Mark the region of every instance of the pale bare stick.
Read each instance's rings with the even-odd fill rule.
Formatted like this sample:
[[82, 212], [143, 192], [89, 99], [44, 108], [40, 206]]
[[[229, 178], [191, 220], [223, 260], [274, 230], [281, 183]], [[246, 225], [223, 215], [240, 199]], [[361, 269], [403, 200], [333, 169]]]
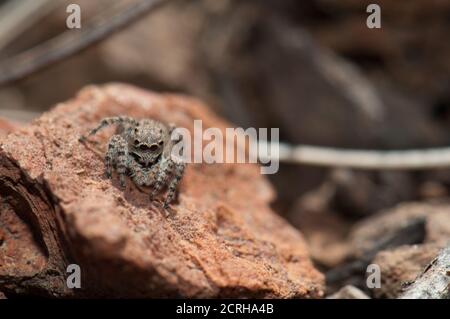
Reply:
[[450, 168], [450, 147], [424, 149], [408, 150], [378, 151], [372, 150], [347, 150], [328, 147], [324, 147], [304, 145], [291, 145], [284, 143], [279, 143], [273, 144], [260, 141], [260, 145], [266, 146], [273, 151], [268, 155], [259, 153], [259, 159], [266, 163], [270, 158], [277, 158], [281, 162], [306, 165], [333, 167], [342, 167], [371, 170], [402, 170], [425, 169]]

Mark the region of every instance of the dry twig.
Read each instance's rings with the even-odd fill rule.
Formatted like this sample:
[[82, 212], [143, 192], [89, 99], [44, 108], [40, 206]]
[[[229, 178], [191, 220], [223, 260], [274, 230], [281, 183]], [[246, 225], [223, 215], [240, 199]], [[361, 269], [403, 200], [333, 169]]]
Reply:
[[166, 1], [164, 0], [141, 0], [136, 3], [130, 5], [125, 9], [113, 9], [100, 17], [90, 26], [74, 31], [67, 31], [60, 35], [40, 45], [9, 59], [0, 65], [0, 86], [7, 84], [22, 78], [48, 66], [75, 54], [104, 39], [134, 22]]
[[0, 7], [0, 50], [7, 46], [14, 39], [28, 28], [38, 21], [54, 8], [61, 4], [62, 0], [42, 0], [38, 1], [18, 0], [9, 1]]

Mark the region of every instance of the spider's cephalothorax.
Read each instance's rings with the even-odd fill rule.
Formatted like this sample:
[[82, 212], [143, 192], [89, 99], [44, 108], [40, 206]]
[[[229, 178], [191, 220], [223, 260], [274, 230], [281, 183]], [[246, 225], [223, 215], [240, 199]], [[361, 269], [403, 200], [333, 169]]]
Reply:
[[112, 169], [116, 170], [119, 176], [121, 186], [125, 187], [125, 177], [129, 175], [138, 186], [145, 186], [152, 187], [151, 197], [155, 196], [167, 185], [168, 191], [164, 206], [167, 207], [174, 200], [177, 186], [183, 175], [185, 167], [185, 164], [179, 161], [175, 161], [171, 156], [172, 146], [181, 140], [172, 140], [171, 135], [176, 126], [170, 125], [166, 125], [160, 122], [154, 120], [148, 119], [137, 120], [129, 117], [110, 117], [102, 120], [100, 124], [89, 133], [89, 136], [96, 134], [99, 130], [107, 126], [117, 124], [117, 133], [111, 137], [108, 144], [108, 149], [105, 157], [106, 167], [106, 174], [110, 179], [112, 175]]
[[137, 123], [134, 127], [131, 127], [123, 132], [127, 140], [130, 155], [133, 156], [136, 161], [144, 167], [148, 167], [152, 165], [160, 158], [165, 146], [170, 142], [170, 133], [168, 128], [162, 123], [151, 120], [144, 120]]

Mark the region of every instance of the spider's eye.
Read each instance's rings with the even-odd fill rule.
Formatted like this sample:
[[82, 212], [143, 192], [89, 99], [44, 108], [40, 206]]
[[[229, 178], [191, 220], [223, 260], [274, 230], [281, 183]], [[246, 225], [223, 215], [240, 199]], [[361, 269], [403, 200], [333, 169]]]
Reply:
[[160, 140], [158, 144], [161, 146], [162, 146], [164, 142], [161, 140], [161, 142]]
[[139, 146], [139, 149], [143, 151], [145, 151], [149, 149], [149, 147], [147, 145], [143, 144]]
[[157, 144], [152, 144], [149, 149], [151, 150], [149, 151], [155, 151], [159, 148]]
[[137, 145], [141, 142], [140, 141], [136, 139], [135, 141], [134, 139], [134, 144]]

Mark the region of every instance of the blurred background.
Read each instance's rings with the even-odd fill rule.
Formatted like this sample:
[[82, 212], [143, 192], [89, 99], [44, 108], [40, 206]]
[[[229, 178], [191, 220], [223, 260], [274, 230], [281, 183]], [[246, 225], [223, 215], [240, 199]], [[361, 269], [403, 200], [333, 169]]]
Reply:
[[[450, 0], [301, 0], [203, 0], [189, 1], [169, 0], [158, 9], [94, 46], [38, 72], [0, 87], [0, 116], [11, 121], [26, 122], [58, 103], [73, 97], [83, 86], [117, 81], [131, 83], [150, 90], [183, 93], [198, 97], [237, 127], [280, 127], [281, 140], [294, 144], [307, 144], [360, 149], [398, 149], [447, 146], [450, 136]], [[450, 174], [447, 170], [404, 172], [371, 172], [317, 168], [282, 164], [279, 174], [269, 176], [279, 195], [273, 208], [303, 232], [310, 244], [313, 256], [319, 267], [326, 270], [338, 265], [348, 258], [350, 249], [346, 241], [349, 232], [356, 223], [380, 211], [408, 201], [446, 201], [450, 188]], [[8, 64], [8, 59], [66, 31], [66, 8], [69, 3], [78, 3], [81, 8], [82, 28], [89, 25], [89, 21], [116, 5], [131, 5], [137, 0], [64, 0], [42, 1], [42, 5], [35, 5], [31, 15], [21, 20], [13, 30], [1, 25], [10, 22], [12, 2], [17, 9], [40, 1], [2, 0], [0, 8], [0, 64]], [[372, 2], [381, 6], [381, 29], [369, 29], [366, 25], [367, 7]], [[77, 30], [72, 30], [75, 39]]]

